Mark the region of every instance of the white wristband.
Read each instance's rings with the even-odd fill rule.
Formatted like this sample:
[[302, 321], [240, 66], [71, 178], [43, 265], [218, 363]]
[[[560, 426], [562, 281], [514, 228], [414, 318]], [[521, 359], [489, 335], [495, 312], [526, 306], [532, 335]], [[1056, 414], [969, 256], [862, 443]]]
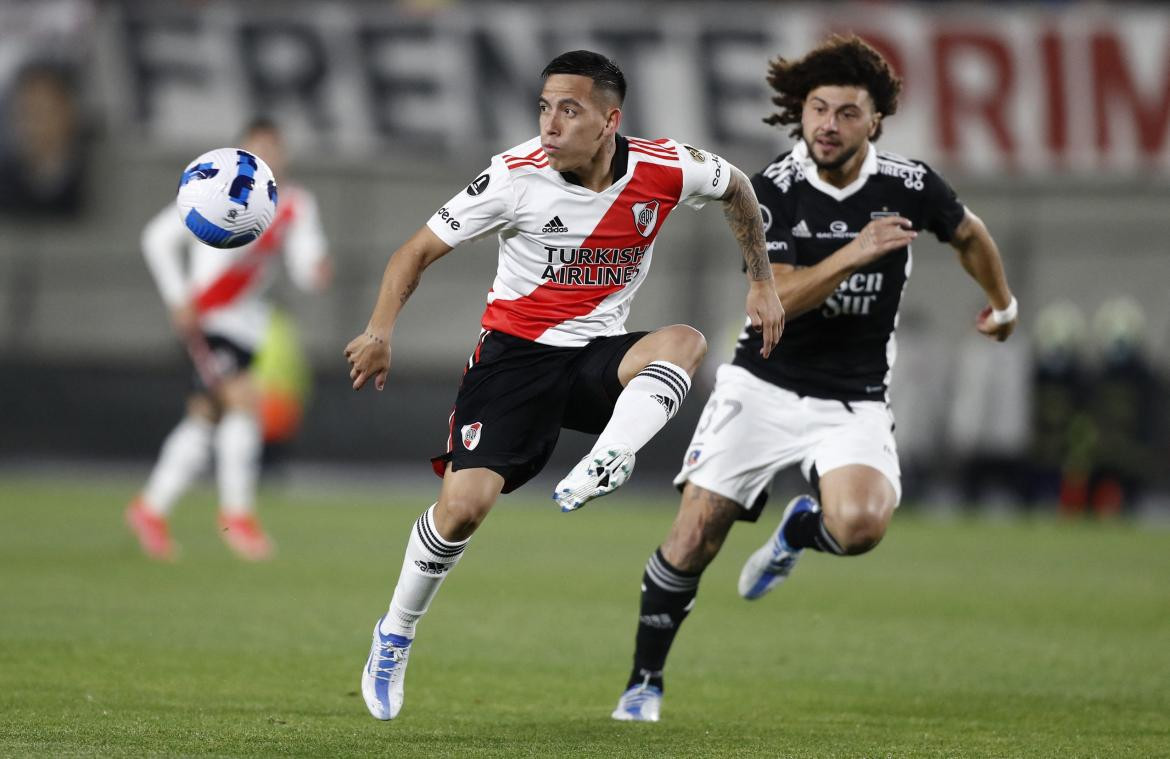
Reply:
[[995, 325], [1000, 326], [1015, 321], [1018, 315], [1018, 302], [1015, 296], [1013, 295], [1007, 307], [1001, 310], [993, 308], [990, 315], [990, 319]]

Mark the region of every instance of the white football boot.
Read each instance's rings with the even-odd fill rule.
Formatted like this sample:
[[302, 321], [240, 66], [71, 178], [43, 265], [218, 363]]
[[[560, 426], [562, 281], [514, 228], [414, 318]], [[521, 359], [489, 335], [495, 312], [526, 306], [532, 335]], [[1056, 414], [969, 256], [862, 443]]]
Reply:
[[621, 721], [634, 721], [655, 722], [659, 721], [663, 694], [662, 689], [649, 684], [648, 676], [643, 683], [629, 687], [621, 696], [615, 709], [611, 715], [613, 719]]
[[404, 701], [404, 680], [412, 639], [393, 634], [385, 635], [380, 634], [381, 619], [375, 625], [370, 653], [362, 674], [361, 689], [368, 709], [372, 716], [380, 720], [390, 720], [395, 718], [401, 709]]
[[563, 512], [570, 512], [580, 508], [593, 499], [611, 493], [628, 480], [634, 468], [636, 454], [627, 446], [619, 444], [596, 450], [583, 458], [556, 487], [552, 496]]
[[785, 580], [791, 572], [803, 550], [790, 547], [784, 539], [784, 530], [792, 519], [802, 513], [819, 511], [818, 501], [807, 495], [801, 495], [794, 498], [788, 503], [779, 526], [766, 543], [750, 556], [743, 567], [738, 582], [738, 592], [744, 599], [755, 600], [766, 594], [774, 587]]

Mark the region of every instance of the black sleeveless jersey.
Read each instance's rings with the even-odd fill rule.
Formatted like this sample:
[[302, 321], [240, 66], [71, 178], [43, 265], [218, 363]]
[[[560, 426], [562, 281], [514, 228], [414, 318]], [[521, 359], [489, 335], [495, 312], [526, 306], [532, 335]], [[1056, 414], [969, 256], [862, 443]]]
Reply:
[[[837, 188], [819, 179], [803, 141], [754, 176], [751, 180], [761, 206], [770, 261], [802, 267], [813, 266], [855, 238], [872, 219], [896, 214], [911, 220], [915, 229], [931, 231], [940, 241], [948, 242], [966, 212], [947, 182], [925, 164], [875, 149], [871, 143], [859, 179], [845, 188]], [[895, 331], [900, 300], [911, 270], [910, 247], [889, 252], [879, 260], [849, 275], [821, 305], [787, 322], [781, 340], [767, 360], [760, 356], [761, 335], [747, 328], [740, 337], [733, 363], [772, 383], [802, 395], [841, 400], [883, 400], [896, 354]]]

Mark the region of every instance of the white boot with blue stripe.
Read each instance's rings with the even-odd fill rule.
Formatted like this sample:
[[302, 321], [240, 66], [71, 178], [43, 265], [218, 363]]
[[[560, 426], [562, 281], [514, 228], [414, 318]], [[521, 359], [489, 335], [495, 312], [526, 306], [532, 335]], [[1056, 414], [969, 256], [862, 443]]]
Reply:
[[648, 683], [651, 676], [647, 675], [644, 681], [627, 689], [621, 696], [617, 705], [611, 716], [614, 720], [625, 721], [636, 721], [655, 722], [659, 721], [663, 693], [661, 689]]
[[362, 675], [361, 685], [364, 699], [371, 715], [380, 720], [390, 720], [395, 718], [401, 709], [404, 701], [404, 680], [412, 639], [393, 634], [384, 635], [380, 632], [381, 620], [374, 627], [371, 650]]
[[801, 495], [794, 498], [788, 503], [779, 526], [766, 543], [749, 557], [742, 570], [738, 582], [738, 592], [744, 599], [753, 600], [760, 598], [788, 577], [804, 549], [790, 547], [784, 539], [784, 532], [790, 521], [802, 513], [819, 511], [819, 505], [815, 499], [807, 495]]

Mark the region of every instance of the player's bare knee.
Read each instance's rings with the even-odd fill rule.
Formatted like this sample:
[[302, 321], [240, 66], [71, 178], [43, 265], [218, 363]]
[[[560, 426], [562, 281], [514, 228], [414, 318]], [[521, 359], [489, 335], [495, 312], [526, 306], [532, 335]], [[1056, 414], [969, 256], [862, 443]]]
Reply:
[[229, 378], [217, 389], [216, 400], [221, 407], [235, 411], [241, 411], [247, 413], [255, 413], [259, 405], [259, 391], [251, 376], [245, 373]]
[[202, 394], [196, 394], [188, 397], [187, 402], [187, 415], [213, 423], [218, 421], [220, 414], [220, 409], [218, 404], [209, 396]]
[[856, 555], [865, 553], [875, 548], [884, 536], [887, 524], [887, 520], [882, 514], [880, 510], [857, 508], [853, 512], [850, 518], [840, 530], [841, 535], [833, 534], [847, 555]]
[[671, 329], [676, 332], [675, 340], [680, 360], [675, 362], [684, 368], [693, 375], [704, 358], [708, 348], [705, 336], [698, 330], [687, 325], [674, 325]]
[[665, 360], [680, 366], [693, 376], [706, 354], [707, 348], [706, 340], [702, 333], [689, 325], [676, 324], [662, 328], [654, 333], [656, 340], [651, 355], [651, 360]]
[[470, 537], [484, 520], [491, 507], [491, 503], [485, 503], [482, 499], [458, 493], [443, 495], [438, 502], [434, 514], [435, 525], [442, 538], [449, 541], [460, 541]]

